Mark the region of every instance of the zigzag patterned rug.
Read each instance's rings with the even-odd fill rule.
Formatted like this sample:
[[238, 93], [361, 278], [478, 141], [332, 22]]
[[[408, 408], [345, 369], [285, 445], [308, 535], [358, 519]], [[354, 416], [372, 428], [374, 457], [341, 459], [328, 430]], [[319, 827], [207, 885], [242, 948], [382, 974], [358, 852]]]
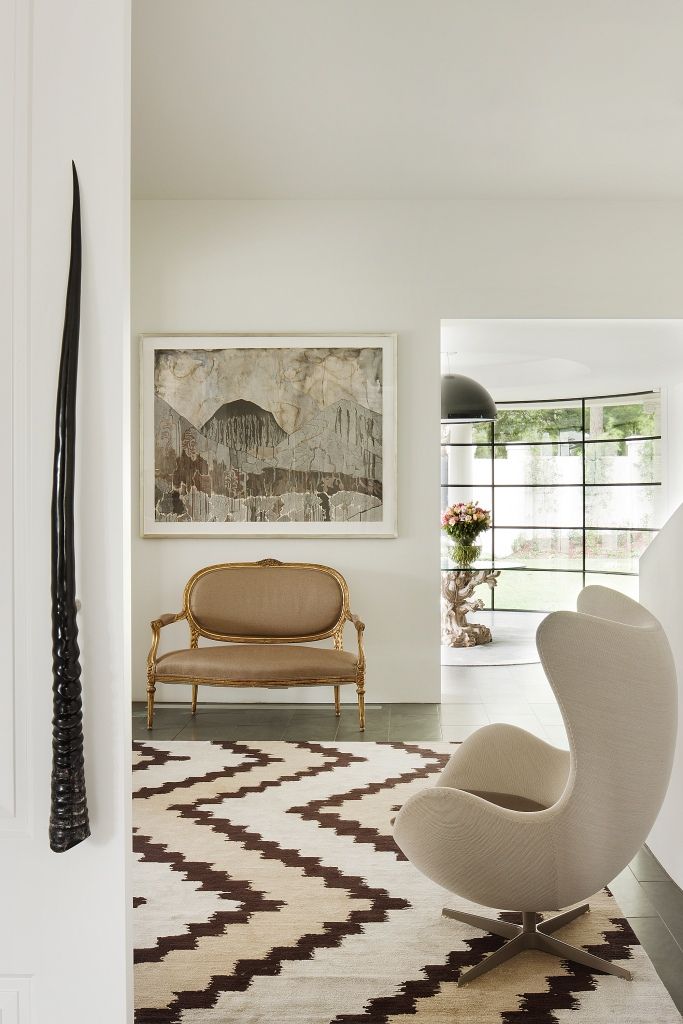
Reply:
[[591, 901], [592, 911], [563, 929], [560, 937], [607, 958], [627, 962], [635, 980], [630, 983], [529, 951], [471, 985], [457, 989], [458, 974], [498, 947], [503, 940], [441, 917], [442, 905], [478, 910], [444, 892], [415, 871], [393, 844], [389, 821], [396, 808], [440, 771], [453, 745], [397, 743], [169, 742], [134, 745], [135, 947], [136, 1024], [398, 1024], [417, 1019], [418, 1024], [459, 1021], [474, 1024], [563, 1024], [571, 1020], [587, 1024], [680, 1024], [681, 1018], [615, 901], [606, 890]]

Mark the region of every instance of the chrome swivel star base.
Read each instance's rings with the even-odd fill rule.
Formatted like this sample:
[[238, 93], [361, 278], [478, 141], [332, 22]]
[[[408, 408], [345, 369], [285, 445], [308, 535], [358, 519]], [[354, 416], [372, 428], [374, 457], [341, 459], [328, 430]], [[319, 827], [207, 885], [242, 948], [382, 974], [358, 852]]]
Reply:
[[532, 912], [522, 913], [522, 926], [444, 908], [442, 912], [444, 916], [511, 940], [459, 977], [458, 985], [463, 985], [492, 970], [519, 953], [528, 950], [539, 950], [602, 972], [630, 980], [630, 972], [618, 965], [552, 937], [552, 933], [589, 910], [589, 904], [583, 904], [547, 920], [539, 920], [539, 915]]

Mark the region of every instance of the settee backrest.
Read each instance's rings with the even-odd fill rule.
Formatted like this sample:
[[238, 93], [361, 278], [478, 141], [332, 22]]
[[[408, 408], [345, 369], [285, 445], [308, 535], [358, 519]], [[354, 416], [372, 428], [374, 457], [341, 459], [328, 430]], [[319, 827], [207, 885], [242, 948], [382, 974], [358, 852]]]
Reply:
[[270, 558], [256, 563], [232, 563], [210, 566], [195, 573], [185, 588], [185, 608], [190, 624], [202, 635], [215, 639], [237, 642], [301, 642], [329, 637], [342, 625], [348, 610], [348, 589], [344, 578], [335, 570], [326, 566], [304, 563], [282, 563]]

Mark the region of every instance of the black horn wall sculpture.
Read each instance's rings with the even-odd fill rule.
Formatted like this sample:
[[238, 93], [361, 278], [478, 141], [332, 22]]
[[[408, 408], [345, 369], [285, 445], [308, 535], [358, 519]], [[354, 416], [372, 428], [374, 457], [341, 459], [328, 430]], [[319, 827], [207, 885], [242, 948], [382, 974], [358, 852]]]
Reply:
[[73, 163], [73, 200], [71, 230], [71, 250], [57, 396], [52, 501], [52, 547], [51, 570], [53, 663], [53, 751], [49, 834], [50, 848], [56, 852], [65, 852], [90, 836], [85, 781], [83, 742], [81, 669], [79, 656], [75, 579], [74, 523], [73, 511], [74, 493], [77, 373], [79, 344], [81, 276], [81, 226], [79, 185], [76, 169]]

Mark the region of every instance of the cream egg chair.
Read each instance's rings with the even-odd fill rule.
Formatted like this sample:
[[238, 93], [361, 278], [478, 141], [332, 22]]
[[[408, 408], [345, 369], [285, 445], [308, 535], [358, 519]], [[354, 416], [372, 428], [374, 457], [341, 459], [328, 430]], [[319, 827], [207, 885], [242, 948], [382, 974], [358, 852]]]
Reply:
[[[590, 907], [586, 901], [627, 866], [649, 834], [665, 795], [671, 770], [676, 737], [677, 707], [676, 675], [669, 644], [660, 623], [639, 603], [603, 586], [589, 586], [578, 597], [578, 611], [549, 613], [536, 631], [540, 659], [561, 709], [571, 749], [558, 749], [513, 725], [493, 724], [479, 729], [456, 750], [435, 784], [410, 797], [395, 818], [394, 837], [401, 850], [424, 875], [451, 892], [483, 906], [522, 913], [522, 926], [444, 908], [444, 915], [510, 940], [459, 978], [459, 984], [468, 982], [526, 949], [541, 950], [600, 971], [630, 979], [628, 970], [557, 939], [553, 934]], [[560, 915], [541, 920], [540, 913], [561, 910]]]

